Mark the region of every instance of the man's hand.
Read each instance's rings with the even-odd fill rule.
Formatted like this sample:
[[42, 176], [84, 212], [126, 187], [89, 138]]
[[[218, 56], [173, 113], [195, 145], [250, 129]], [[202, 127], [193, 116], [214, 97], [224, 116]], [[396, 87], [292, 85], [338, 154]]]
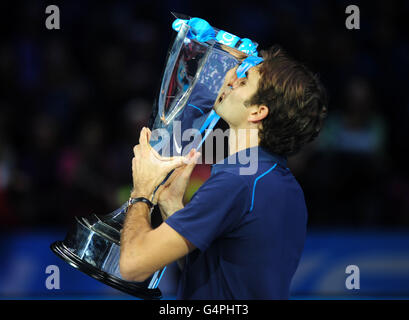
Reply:
[[187, 157], [188, 163], [176, 169], [164, 184], [156, 191], [154, 201], [155, 204], [158, 203], [164, 220], [170, 216], [175, 212], [183, 208], [183, 200], [184, 194], [190, 178], [192, 172], [201, 154], [194, 149], [192, 149]]
[[131, 197], [143, 197], [151, 199], [154, 190], [165, 178], [168, 173], [177, 168], [182, 166], [189, 161], [184, 157], [174, 157], [168, 158], [160, 156], [150, 145], [149, 143], [151, 132], [148, 128], [143, 128], [141, 131], [138, 145], [134, 147], [134, 154], [135, 156], [132, 161], [133, 189], [131, 193]]
[[[179, 259], [195, 249], [194, 245], [164, 222], [157, 228], [153, 229], [149, 221], [149, 209], [145, 204], [138, 202], [129, 207], [121, 234], [120, 272], [124, 280], [141, 282], [146, 280], [153, 272], [162, 268], [170, 263]], [[183, 166], [187, 171], [182, 170], [170, 180], [177, 182], [178, 188], [172, 188], [172, 192], [168, 192], [169, 198], [176, 194], [175, 191], [182, 187], [181, 180], [187, 182], [194, 165], [188, 162], [193, 158], [197, 160], [198, 155], [193, 149], [188, 158], [184, 157], [165, 158], [160, 156], [149, 144], [151, 132], [148, 128], [143, 128], [140, 135], [140, 144], [134, 148], [135, 156], [132, 161], [132, 165], [134, 189], [131, 193], [131, 197], [145, 197], [150, 199], [154, 190], [165, 178], [171, 171]], [[170, 182], [163, 185], [169, 188]]]

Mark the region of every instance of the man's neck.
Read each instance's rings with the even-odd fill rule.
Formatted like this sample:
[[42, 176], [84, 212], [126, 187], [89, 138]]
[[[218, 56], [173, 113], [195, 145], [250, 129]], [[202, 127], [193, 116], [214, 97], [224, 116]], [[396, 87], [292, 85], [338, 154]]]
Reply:
[[234, 154], [242, 150], [249, 148], [258, 146], [259, 144], [258, 132], [259, 130], [255, 128], [234, 128], [230, 127], [229, 142], [229, 156]]

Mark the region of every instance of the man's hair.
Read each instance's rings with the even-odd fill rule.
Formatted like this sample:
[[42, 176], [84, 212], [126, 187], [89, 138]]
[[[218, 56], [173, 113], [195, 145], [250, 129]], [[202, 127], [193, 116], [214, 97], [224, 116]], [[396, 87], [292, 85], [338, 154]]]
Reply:
[[290, 58], [280, 46], [273, 46], [268, 50], [260, 52], [264, 60], [259, 70], [261, 77], [259, 81], [258, 90], [245, 104], [250, 105], [265, 105], [270, 109], [266, 118], [262, 120], [262, 127], [259, 132], [260, 146], [270, 151], [283, 156], [289, 156], [295, 154], [306, 144], [314, 139], [320, 131], [327, 113], [327, 102], [325, 89], [317, 77], [303, 65]]

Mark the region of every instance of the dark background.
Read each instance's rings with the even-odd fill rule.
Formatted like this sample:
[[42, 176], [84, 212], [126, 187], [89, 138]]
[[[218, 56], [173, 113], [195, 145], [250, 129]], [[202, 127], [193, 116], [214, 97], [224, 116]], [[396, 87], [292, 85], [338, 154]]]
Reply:
[[[309, 213], [309, 228], [368, 230], [406, 230], [409, 226], [409, 180], [408, 157], [409, 119], [408, 76], [409, 72], [408, 1], [271, 1], [267, 2], [241, 1], [218, 2], [168, 1], [28, 1], [1, 1], [0, 81], [0, 226], [9, 233], [39, 230], [64, 230], [75, 216], [85, 216], [91, 213], [105, 214], [115, 209], [127, 199], [131, 185], [131, 168], [132, 148], [137, 142], [140, 128], [148, 122], [164, 66], [167, 50], [173, 35], [171, 10], [205, 19], [213, 26], [258, 42], [260, 50], [277, 43], [320, 75], [329, 95], [329, 116], [320, 137], [289, 161], [289, 166], [304, 190]], [[47, 30], [45, 26], [45, 8], [50, 4], [59, 5], [61, 19], [61, 30]], [[360, 7], [360, 30], [348, 30], [345, 26], [345, 9], [350, 3]]]

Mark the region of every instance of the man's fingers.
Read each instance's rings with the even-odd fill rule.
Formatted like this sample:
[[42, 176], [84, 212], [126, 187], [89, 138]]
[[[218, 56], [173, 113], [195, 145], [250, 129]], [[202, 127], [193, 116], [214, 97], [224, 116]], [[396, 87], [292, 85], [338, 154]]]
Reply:
[[136, 160], [136, 159], [134, 156], [132, 159], [132, 171], [135, 172], [137, 167]]
[[[201, 153], [196, 151], [194, 148], [189, 155], [190, 156], [189, 160], [189, 162], [183, 172], [183, 176], [188, 179], [190, 176], [197, 163], [198, 160], [201, 155]], [[190, 155], [192, 152], [192, 156], [191, 157]]]
[[201, 154], [195, 149], [192, 149], [189, 153], [185, 158], [186, 159], [185, 161], [187, 165], [194, 165], [198, 162], [197, 161]]
[[168, 178], [164, 184], [165, 187], [167, 187], [171, 184], [172, 184], [174, 180], [182, 174], [184, 169], [184, 166], [182, 166], [174, 170], [170, 177]]
[[148, 127], [145, 127], [147, 139], [148, 144], [149, 144], [149, 140], [150, 142], [152, 132], [151, 131]]
[[157, 159], [162, 160], [162, 156], [154, 149], [156, 148], [151, 147], [150, 149], [152, 153]]
[[133, 150], [135, 157], [140, 156], [138, 155], [140, 151], [140, 145], [138, 144], [139, 145], [135, 145], [133, 149]]
[[161, 193], [165, 187], [165, 185], [161, 185], [155, 192], [154, 197], [152, 202], [155, 206], [157, 203]]
[[[159, 160], [165, 162], [170, 162], [175, 160], [176, 159], [182, 159], [182, 162], [183, 160], [185, 164], [188, 163], [188, 156], [184, 157], [185, 156], [177, 156], [167, 157], [161, 156], [158, 152], [157, 154], [156, 149], [154, 153], [153, 151], [153, 155]], [[152, 150], [154, 150], [153, 147]]]
[[186, 159], [185, 157], [174, 157], [172, 160], [164, 161], [164, 165], [166, 168], [168, 173], [170, 171], [180, 167], [184, 165], [185, 165]]
[[197, 149], [192, 148], [194, 149], [191, 149], [189, 153], [186, 157], [187, 157], [188, 161], [192, 160], [195, 154], [196, 150]]
[[190, 165], [192, 165], [194, 167], [197, 163], [200, 157], [201, 157], [201, 153], [196, 151], [195, 149], [195, 153], [192, 160]]
[[164, 160], [164, 158], [150, 145], [150, 141], [152, 133], [150, 129], [146, 127], [143, 127], [140, 134], [140, 143], [144, 148], [144, 152], [148, 151], [148, 150], [153, 154], [150, 154], [160, 160]]
[[[146, 128], [144, 126], [141, 131], [140, 133], [139, 142], [140, 147], [142, 152], [145, 153], [149, 151], [150, 150], [149, 139], [150, 134], [150, 130]], [[147, 131], [149, 130], [149, 132]]]

